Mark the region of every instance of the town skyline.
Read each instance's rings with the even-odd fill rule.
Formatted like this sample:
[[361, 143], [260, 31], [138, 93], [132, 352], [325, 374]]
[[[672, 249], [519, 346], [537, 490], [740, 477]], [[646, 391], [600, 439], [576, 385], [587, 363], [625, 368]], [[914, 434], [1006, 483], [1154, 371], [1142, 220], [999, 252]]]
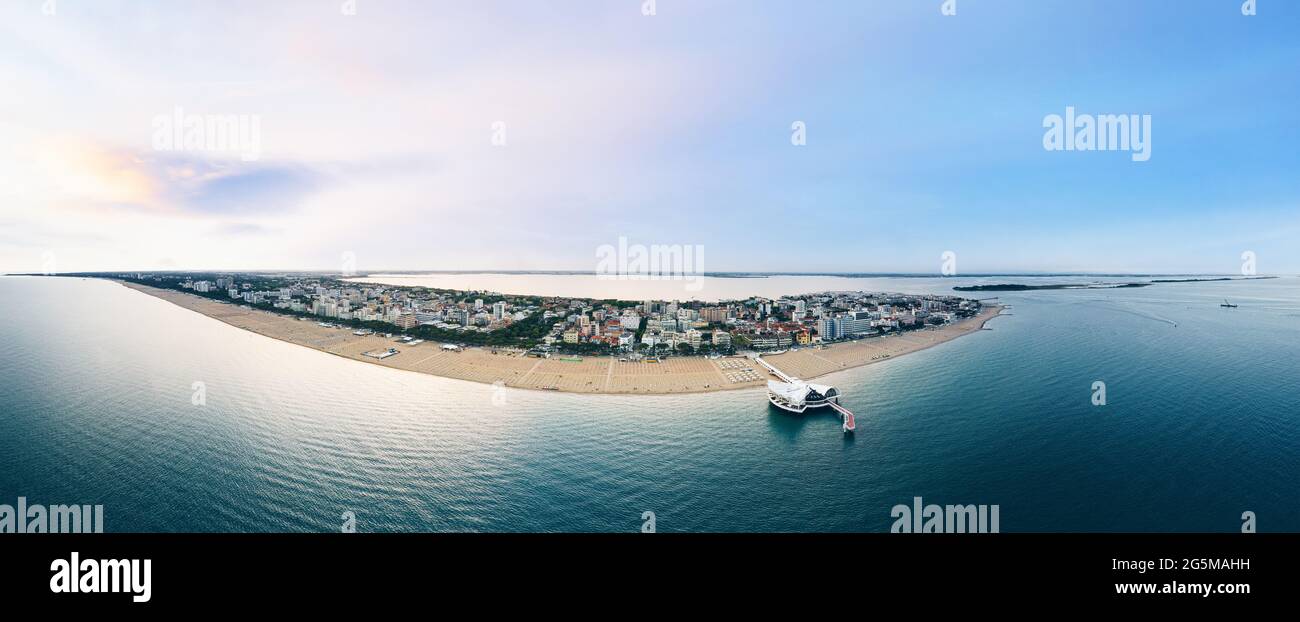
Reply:
[[[561, 295], [532, 295], [352, 281], [328, 275], [236, 273], [162, 273], [80, 274], [108, 280], [254, 333], [365, 362], [505, 386], [589, 393], [701, 392], [762, 385], [759, 357], [773, 355], [805, 377], [884, 360], [973, 332], [995, 316], [1002, 307], [952, 294], [913, 294], [877, 291], [827, 291], [769, 297], [757, 295], [715, 301], [646, 299], [633, 301]], [[802, 412], [802, 398], [779, 393], [782, 405]], [[854, 430], [852, 414], [846, 410], [845, 432]], [[772, 372], [788, 383], [802, 382], [777, 370]]]

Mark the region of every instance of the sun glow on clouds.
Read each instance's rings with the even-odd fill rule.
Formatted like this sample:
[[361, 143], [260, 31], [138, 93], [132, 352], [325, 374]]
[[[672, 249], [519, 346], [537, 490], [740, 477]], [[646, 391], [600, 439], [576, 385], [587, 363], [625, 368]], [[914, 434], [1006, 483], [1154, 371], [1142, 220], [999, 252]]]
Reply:
[[58, 204], [76, 208], [81, 207], [90, 208], [106, 205], [135, 205], [152, 209], [162, 207], [157, 204], [158, 183], [144, 167], [145, 162], [140, 156], [123, 150], [109, 148], [81, 139], [61, 139], [49, 142], [37, 148], [37, 165], [35, 181], [58, 195]]
[[[533, 27], [536, 18], [558, 18], [551, 10], [525, 6], [513, 22], [488, 12], [456, 8], [456, 15], [419, 19], [429, 8], [415, 3], [368, 7], [353, 21], [329, 12], [247, 3], [239, 12], [165, 5], [136, 6], [123, 17], [96, 6], [61, 6], [60, 22], [16, 11], [0, 27], [13, 33], [14, 57], [40, 59], [39, 64], [0, 60], [28, 99], [3, 104], [20, 123], [0, 164], [5, 183], [3, 218], [25, 243], [0, 242], [0, 270], [33, 270], [42, 250], [59, 252], [64, 270], [191, 266], [329, 268], [343, 251], [356, 251], [360, 263], [386, 267], [476, 267], [500, 264], [504, 248], [537, 242], [537, 227], [569, 218], [594, 219], [623, 182], [646, 184], [662, 137], [705, 126], [737, 76], [689, 57], [619, 45], [601, 52], [560, 43]], [[195, 114], [259, 116], [262, 157], [250, 163], [228, 154], [153, 150], [151, 120], [176, 108]], [[554, 256], [515, 248], [508, 257], [552, 265]], [[494, 148], [490, 132], [498, 121], [508, 127], [509, 145]], [[593, 6], [578, 13], [592, 19], [615, 14], [606, 6]], [[481, 242], [487, 234], [504, 247], [485, 250]], [[481, 38], [490, 31], [495, 44], [484, 49]], [[564, 242], [563, 231], [542, 240]]]

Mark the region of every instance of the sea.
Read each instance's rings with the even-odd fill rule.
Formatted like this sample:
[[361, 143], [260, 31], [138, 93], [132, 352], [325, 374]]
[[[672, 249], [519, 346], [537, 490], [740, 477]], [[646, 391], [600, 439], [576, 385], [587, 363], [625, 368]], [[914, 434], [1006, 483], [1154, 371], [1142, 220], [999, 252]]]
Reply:
[[[833, 413], [794, 415], [769, 407], [762, 388], [677, 396], [596, 396], [510, 389], [383, 368], [252, 334], [103, 279], [0, 276], [0, 298], [9, 304], [0, 340], [0, 504], [102, 504], [108, 532], [635, 532], [652, 523], [658, 532], [889, 532], [895, 506], [914, 503], [998, 505], [1002, 532], [1238, 532], [1249, 515], [1260, 532], [1300, 531], [1300, 278], [1159, 284], [1142, 288], [967, 293], [1008, 305], [982, 331], [906, 356], [826, 376], [857, 416], [857, 433], [845, 436]], [[713, 299], [849, 290], [952, 294], [952, 286], [990, 283], [1127, 282], [1133, 277], [793, 277], [707, 278], [698, 292]], [[628, 283], [598, 283], [592, 276], [511, 274], [378, 277], [515, 293], [657, 297], [659, 288], [625, 293]]]

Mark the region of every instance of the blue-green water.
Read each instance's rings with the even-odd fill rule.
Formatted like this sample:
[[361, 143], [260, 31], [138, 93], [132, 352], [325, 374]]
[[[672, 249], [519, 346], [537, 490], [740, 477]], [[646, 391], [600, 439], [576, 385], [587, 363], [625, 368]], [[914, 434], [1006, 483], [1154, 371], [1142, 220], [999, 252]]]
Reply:
[[[248, 333], [109, 282], [74, 278], [0, 278], [0, 298], [9, 304], [0, 337], [0, 502], [104, 504], [106, 531], [338, 531], [345, 511], [355, 513], [357, 531], [633, 531], [652, 510], [659, 531], [888, 531], [891, 507], [920, 495], [929, 503], [999, 504], [1002, 531], [1238, 531], [1242, 512], [1255, 511], [1260, 531], [1300, 531], [1300, 279], [1177, 284], [1123, 290], [1047, 291], [1002, 295], [1014, 307], [981, 332], [905, 357], [829, 376], [858, 416], [857, 436], [844, 438], [831, 414], [798, 418], [769, 410], [760, 389], [691, 396], [585, 396], [513, 390], [392, 370], [335, 357]], [[879, 279], [880, 289], [923, 293], [978, 279]], [[1095, 379], [1107, 383], [1107, 406], [1090, 404]], [[191, 404], [195, 381], [206, 383], [206, 405]], [[1236, 310], [1218, 307], [1223, 297], [1241, 304]]]

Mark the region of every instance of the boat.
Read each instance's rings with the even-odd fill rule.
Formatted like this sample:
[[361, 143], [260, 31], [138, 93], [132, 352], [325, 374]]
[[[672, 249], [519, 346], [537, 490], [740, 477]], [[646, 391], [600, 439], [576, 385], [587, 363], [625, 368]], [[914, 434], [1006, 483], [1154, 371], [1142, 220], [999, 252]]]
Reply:
[[1223, 303], [1220, 306], [1224, 308], [1237, 308], [1238, 306], [1239, 305], [1230, 303], [1225, 299]]

